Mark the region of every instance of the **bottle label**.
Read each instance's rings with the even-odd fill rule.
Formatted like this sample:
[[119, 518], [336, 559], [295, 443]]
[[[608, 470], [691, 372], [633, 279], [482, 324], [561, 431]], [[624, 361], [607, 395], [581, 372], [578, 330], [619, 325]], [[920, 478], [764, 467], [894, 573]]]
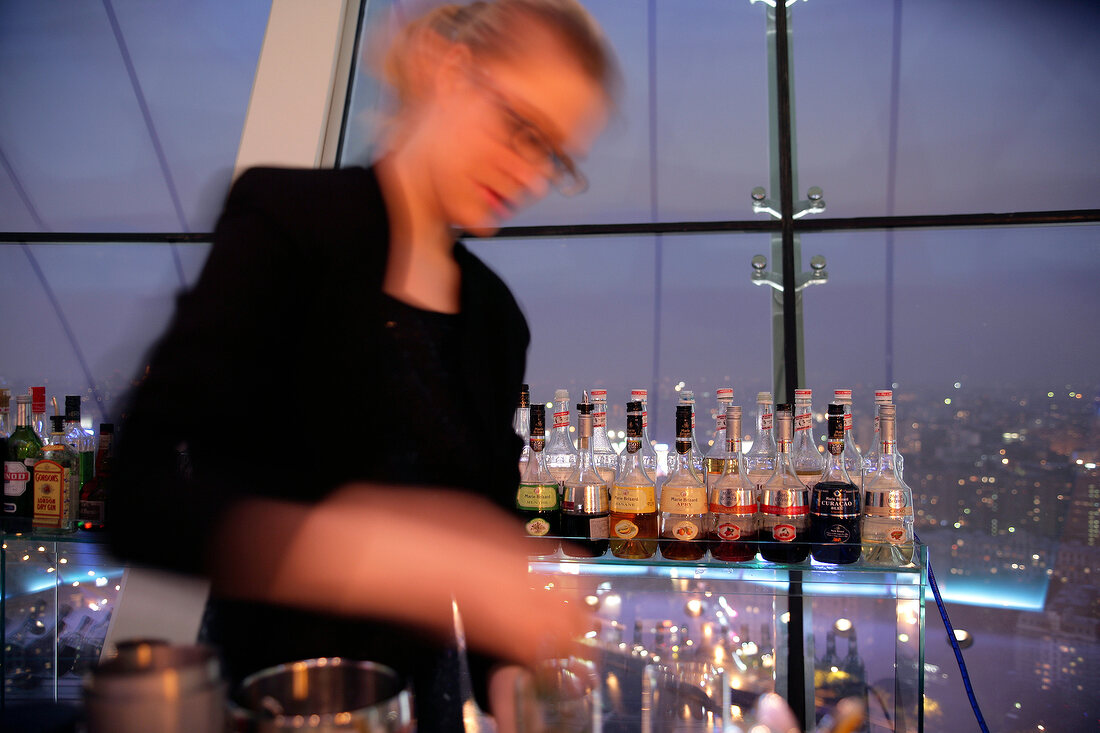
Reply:
[[710, 513], [721, 514], [742, 515], [751, 516], [755, 514], [758, 508], [756, 503], [744, 504], [738, 505], [733, 503], [736, 499], [733, 490], [723, 490], [717, 498], [719, 503], [710, 502], [709, 509]]
[[525, 527], [527, 535], [540, 537], [548, 534], [550, 530], [550, 524], [545, 518], [537, 517], [526, 523]]
[[810, 430], [812, 426], [812, 415], [809, 413], [794, 416], [794, 426], [796, 431], [803, 431]]
[[849, 518], [860, 516], [859, 503], [856, 492], [850, 490], [834, 489], [830, 491], [822, 490], [816, 491], [812, 497], [813, 513], [820, 516]]
[[766, 515], [790, 517], [799, 516], [808, 516], [809, 512], [809, 507], [805, 505], [797, 506], [784, 506], [772, 504], [766, 504], [761, 506], [761, 512]]
[[774, 414], [769, 412], [770, 413], [763, 413], [760, 417], [760, 427], [762, 431], [769, 431], [773, 429], [774, 419]]
[[553, 416], [554, 417], [553, 428], [569, 428], [569, 414], [568, 410], [563, 412], [555, 412]]
[[31, 473], [25, 465], [19, 461], [5, 461], [4, 466], [4, 495], [14, 497], [21, 496], [26, 492], [28, 483], [31, 481]]
[[638, 535], [639, 530], [638, 526], [629, 520], [624, 519], [617, 521], [614, 527], [614, 533], [616, 538], [623, 539], [632, 539]]
[[647, 411], [643, 410], [642, 413], [642, 423], [643, 429], [647, 428], [648, 426]]
[[516, 504], [517, 508], [529, 510], [543, 510], [556, 508], [558, 501], [557, 484], [543, 485], [521, 484], [518, 490]]
[[69, 469], [54, 461], [44, 458], [36, 463], [33, 471], [34, 505], [33, 526], [38, 527], [61, 528], [64, 505], [64, 490], [68, 480]]
[[911, 538], [909, 537], [905, 527], [897, 527], [887, 532], [887, 540], [892, 544], [899, 545], [911, 542]]
[[606, 411], [597, 411], [593, 413], [593, 425], [594, 429], [599, 428], [606, 428], [607, 420], [607, 415]]
[[748, 523], [740, 524], [730, 521], [722, 521], [716, 528], [715, 534], [720, 541], [735, 541], [740, 539], [745, 535], [752, 535], [753, 529]]
[[672, 487], [664, 486], [661, 497], [661, 510], [668, 513], [693, 515], [706, 513], [707, 505], [705, 494], [705, 487]]
[[853, 424], [853, 419], [851, 413], [846, 413], [844, 416], [844, 430], [847, 432], [852, 430]]
[[772, 529], [772, 536], [774, 540], [781, 542], [791, 542], [797, 537], [797, 529], [792, 525], [784, 523], [776, 524]]
[[588, 537], [592, 539], [605, 539], [609, 537], [610, 526], [608, 514], [597, 517], [589, 518], [589, 526]]
[[699, 535], [700, 531], [699, 525], [694, 522], [685, 520], [680, 521], [673, 525], [671, 535], [677, 539], [682, 540], [693, 540]]
[[727, 417], [725, 413], [720, 413], [716, 415], [716, 430], [723, 433], [726, 429], [726, 419]]
[[613, 486], [609, 496], [610, 510], [625, 513], [652, 513], [656, 511], [655, 489], [651, 486], [633, 487]]
[[824, 537], [828, 542], [835, 543], [845, 543], [851, 541], [851, 533], [848, 528], [840, 524], [834, 524], [825, 529], [823, 533]]

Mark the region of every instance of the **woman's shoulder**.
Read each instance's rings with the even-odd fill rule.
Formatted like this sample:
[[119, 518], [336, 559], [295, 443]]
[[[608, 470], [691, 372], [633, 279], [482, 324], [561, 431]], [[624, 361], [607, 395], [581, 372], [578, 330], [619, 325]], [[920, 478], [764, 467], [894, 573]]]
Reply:
[[364, 196], [376, 195], [380, 200], [381, 195], [373, 168], [355, 167], [325, 169], [254, 167], [246, 170], [237, 178], [230, 190], [229, 199], [231, 203], [242, 199], [268, 201], [278, 204], [293, 204], [295, 208], [312, 203], [331, 206], [350, 205], [357, 201], [362, 206]]

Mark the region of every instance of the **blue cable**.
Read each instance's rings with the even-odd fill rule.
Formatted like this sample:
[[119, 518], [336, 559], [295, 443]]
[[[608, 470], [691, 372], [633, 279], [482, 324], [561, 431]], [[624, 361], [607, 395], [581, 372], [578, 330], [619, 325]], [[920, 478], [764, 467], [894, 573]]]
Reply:
[[[941, 595], [932, 567], [930, 556], [928, 562], [928, 572], [929, 584], [947, 632], [948, 638], [954, 652], [966, 691], [971, 705], [982, 733], [990, 733], [975, 696], [961, 650]], [[916, 541], [920, 543], [920, 538], [915, 536]]]

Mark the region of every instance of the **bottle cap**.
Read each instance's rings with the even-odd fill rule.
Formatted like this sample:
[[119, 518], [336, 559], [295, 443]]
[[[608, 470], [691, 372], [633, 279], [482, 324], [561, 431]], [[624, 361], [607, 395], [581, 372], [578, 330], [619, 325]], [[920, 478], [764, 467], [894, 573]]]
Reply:
[[67, 418], [72, 419], [79, 420], [81, 408], [81, 397], [78, 395], [67, 395], [65, 398], [65, 414]]
[[635, 388], [631, 390], [631, 399], [639, 401], [647, 401], [647, 397], [648, 393], [646, 389]]
[[563, 401], [567, 401], [570, 399], [568, 389], [559, 389], [555, 391], [554, 402], [565, 400]]
[[594, 410], [594, 405], [590, 402], [580, 402], [575, 405], [579, 415], [588, 415], [592, 414]]
[[528, 407], [530, 403], [530, 392], [528, 384], [522, 384], [518, 400], [518, 407], [523, 408]]
[[594, 402], [606, 402], [607, 396], [607, 389], [592, 389], [591, 392], [591, 397]]
[[65, 433], [64, 424], [66, 419], [66, 415], [50, 415], [51, 427], [51, 433]]
[[773, 402], [773, 396], [771, 392], [758, 392], [756, 399], [757, 403], [769, 403], [769, 404]]
[[642, 408], [642, 402], [634, 400], [627, 403], [627, 412], [641, 412]]
[[874, 396], [875, 402], [879, 404], [884, 403], [892, 402], [892, 390], [888, 389], [880, 389], [875, 391]]
[[16, 404], [28, 404], [32, 401], [30, 395], [16, 395]]
[[680, 402], [683, 404], [694, 404], [694, 394], [693, 390], [681, 390], [680, 395]]
[[775, 406], [776, 413], [793, 413], [792, 405], [789, 403], [780, 403]]
[[837, 401], [842, 403], [846, 402], [850, 403], [852, 399], [852, 390], [848, 389], [838, 389], [834, 391], [834, 396]]
[[829, 403], [827, 410], [827, 414], [830, 416], [838, 415], [843, 416], [844, 412], [844, 408], [843, 404], [837, 403]]
[[676, 407], [677, 440], [690, 440], [691, 436], [691, 427], [692, 409], [690, 405], [685, 404], [681, 404]]
[[795, 400], [804, 399], [812, 399], [812, 389], [795, 389]]
[[10, 401], [10, 390], [7, 388], [0, 388], [0, 412], [5, 412], [9, 411]]
[[732, 400], [734, 396], [734, 390], [729, 387], [724, 387], [716, 389], [716, 398], [719, 400]]
[[32, 411], [36, 413], [45, 412], [45, 407], [46, 399], [44, 386], [36, 386], [30, 388], [30, 392], [32, 405]]

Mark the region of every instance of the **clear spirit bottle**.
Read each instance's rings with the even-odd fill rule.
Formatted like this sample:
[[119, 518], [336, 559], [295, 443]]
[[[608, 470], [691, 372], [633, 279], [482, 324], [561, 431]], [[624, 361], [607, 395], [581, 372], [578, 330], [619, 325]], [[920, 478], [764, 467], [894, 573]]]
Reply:
[[789, 403], [777, 406], [776, 419], [778, 431], [776, 470], [764, 485], [761, 495], [760, 532], [760, 553], [763, 559], [773, 562], [796, 563], [804, 561], [809, 556], [809, 491], [795, 470], [792, 460], [792, 431], [793, 415]]
[[640, 388], [631, 390], [631, 401], [638, 401], [641, 405], [642, 433], [641, 458], [645, 468], [654, 481], [660, 481], [666, 474], [666, 467], [661, 465], [652, 440], [650, 438], [648, 430], [648, 390]]
[[36, 532], [53, 533], [72, 533], [75, 529], [79, 499], [79, 455], [65, 443], [65, 415], [55, 415], [50, 417], [52, 423], [49, 442], [43, 446], [39, 458], [34, 462], [33, 477], [33, 492], [34, 500], [33, 527]]
[[530, 455], [530, 428], [529, 421], [530, 393], [528, 384], [522, 384], [513, 420], [513, 430], [522, 441], [522, 448], [518, 465], [520, 474], [522, 477]]
[[862, 488], [862, 454], [857, 445], [854, 438], [852, 410], [852, 389], [837, 389], [834, 393], [834, 402], [841, 405], [844, 409], [844, 464], [850, 479], [857, 487]]
[[576, 405], [578, 417], [578, 463], [575, 470], [565, 482], [561, 514], [561, 533], [565, 540], [562, 544], [563, 554], [572, 557], [599, 557], [607, 552], [609, 533], [609, 495], [607, 483], [598, 471], [593, 450], [594, 418], [594, 405], [584, 392], [582, 401]]
[[744, 463], [741, 447], [741, 406], [727, 405], [723, 430], [726, 437], [726, 453], [732, 457], [725, 462], [722, 474], [709, 486], [709, 531], [711, 556], [715, 559], [734, 562], [751, 560], [755, 557], [758, 522], [758, 504], [757, 489], [743, 469]]
[[79, 482], [81, 487], [90, 480], [94, 474], [95, 450], [95, 435], [81, 426], [81, 397], [77, 395], [66, 395], [65, 400], [65, 442], [79, 455]]
[[605, 482], [609, 487], [614, 481], [617, 469], [619, 454], [611, 443], [607, 425], [607, 389], [593, 389], [591, 393], [593, 408], [593, 432], [591, 442], [593, 455], [596, 469]]
[[[874, 475], [883, 468], [887, 460], [882, 455], [880, 448], [880, 410], [885, 405], [893, 405], [892, 390], [888, 389], [880, 389], [875, 391], [874, 400], [874, 430], [873, 439], [868, 451], [862, 457], [862, 486], [866, 486]], [[893, 461], [899, 476], [903, 476], [903, 459], [900, 452], [895, 452]]]
[[558, 485], [546, 466], [544, 454], [545, 440], [545, 405], [533, 403], [530, 407], [530, 443], [531, 455], [517, 490], [516, 509], [524, 523], [527, 535], [538, 539], [532, 540], [531, 556], [550, 556], [557, 552], [559, 545], [558, 535], [559, 525], [559, 496]]
[[659, 504], [660, 512], [660, 546], [662, 557], [670, 560], [693, 561], [701, 559], [706, 551], [707, 489], [695, 469], [692, 452], [692, 405], [681, 404], [676, 407], [676, 451], [670, 455], [669, 473], [662, 485]]
[[914, 525], [912, 492], [899, 475], [894, 460], [896, 445], [895, 422], [895, 406], [883, 404], [879, 410], [879, 424], [880, 434], [879, 453], [881, 457], [880, 469], [864, 482], [862, 528], [863, 555], [865, 562], [876, 565], [903, 566], [912, 564], [914, 549]]
[[775, 471], [777, 449], [774, 437], [773, 395], [769, 392], [759, 392], [757, 396], [756, 428], [751, 448], [745, 453], [745, 462], [749, 478], [759, 491]]
[[570, 433], [571, 422], [570, 415], [570, 398], [568, 390], [557, 389], [554, 396], [553, 425], [546, 442], [544, 456], [547, 467], [559, 486], [559, 493], [563, 488], [564, 482], [577, 466], [577, 451]]
[[715, 417], [715, 434], [713, 443], [707, 453], [705, 463], [705, 480], [709, 489], [724, 472], [727, 460], [731, 458], [728, 448], [727, 431], [727, 408], [732, 404], [734, 397], [734, 390], [728, 386], [716, 389], [716, 396], [718, 403], [718, 411]]
[[860, 536], [861, 498], [859, 489], [851, 480], [844, 461], [845, 441], [845, 406], [835, 403], [828, 406], [828, 445], [825, 468], [820, 478], [811, 491], [810, 504], [811, 554], [816, 561], [825, 563], [848, 564], [856, 562], [860, 555]]
[[794, 442], [792, 448], [792, 463], [796, 473], [807, 487], [811, 488], [817, 481], [824, 467], [824, 461], [818, 448], [813, 427], [812, 400], [812, 389], [796, 389], [796, 395], [794, 413]]
[[657, 550], [658, 521], [655, 484], [642, 459], [643, 429], [643, 407], [641, 401], [631, 400], [627, 406], [627, 445], [620, 458], [616, 479], [610, 491], [610, 549], [614, 556], [629, 559], [648, 559], [653, 557]]
[[31, 395], [17, 395], [16, 400], [16, 410], [15, 427], [7, 441], [7, 450], [5, 454], [3, 512], [4, 526], [8, 531], [22, 532], [31, 530], [34, 511], [33, 468], [41, 453], [43, 444], [32, 427], [30, 413]]

